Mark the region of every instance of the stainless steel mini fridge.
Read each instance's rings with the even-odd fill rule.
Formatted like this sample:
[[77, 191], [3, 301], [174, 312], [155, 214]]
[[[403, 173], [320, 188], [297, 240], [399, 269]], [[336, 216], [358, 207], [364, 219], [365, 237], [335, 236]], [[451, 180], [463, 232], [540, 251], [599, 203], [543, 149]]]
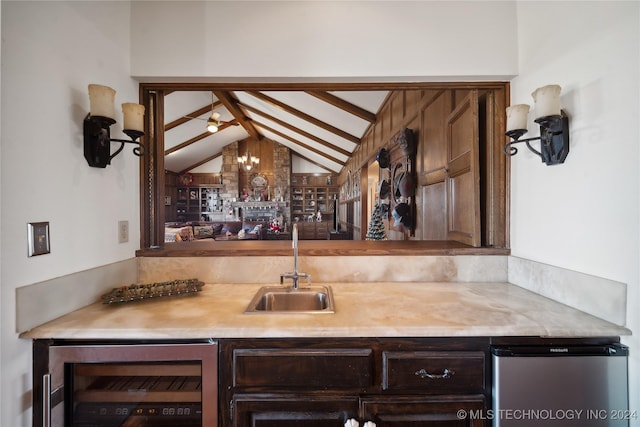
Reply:
[[496, 427], [563, 426], [599, 427], [628, 426], [630, 419], [638, 415], [629, 409], [628, 396], [628, 347], [619, 344], [592, 346], [526, 346], [492, 347], [493, 375], [493, 404], [488, 416]]

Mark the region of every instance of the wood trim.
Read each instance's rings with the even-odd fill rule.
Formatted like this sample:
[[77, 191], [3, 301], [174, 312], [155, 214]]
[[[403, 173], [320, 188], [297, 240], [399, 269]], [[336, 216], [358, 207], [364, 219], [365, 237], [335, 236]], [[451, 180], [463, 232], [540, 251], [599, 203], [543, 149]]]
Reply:
[[[468, 255], [510, 255], [510, 250], [501, 248], [477, 248], [454, 241], [424, 241], [414, 240], [381, 242], [362, 240], [300, 240], [299, 245], [299, 256], [445, 256]], [[154, 257], [225, 257], [248, 256], [291, 256], [291, 241], [265, 241], [253, 240], [239, 241], [227, 241], [166, 243], [164, 248], [138, 250], [135, 256]], [[345, 209], [345, 205], [340, 208]]]
[[[206, 131], [196, 136], [173, 147], [164, 151], [164, 155], [170, 154], [184, 148], [209, 136], [214, 135], [210, 132]], [[238, 123], [235, 119], [234, 121], [222, 123], [219, 127], [218, 133], [229, 127], [238, 125]]]
[[330, 104], [342, 110], [358, 117], [371, 123], [375, 123], [377, 119], [376, 114], [370, 112], [346, 101], [336, 96], [324, 91], [306, 91], [304, 92]]
[[218, 91], [214, 91], [215, 95], [236, 119], [240, 124], [247, 132], [250, 136], [257, 140], [261, 140], [263, 138], [257, 131], [239, 107], [237, 102], [228, 92]]
[[141, 226], [140, 239], [140, 247], [151, 247], [160, 246], [164, 241], [164, 228], [158, 225], [163, 225], [165, 221], [164, 210], [164, 155], [162, 149], [164, 145], [164, 134], [162, 120], [164, 116], [164, 91], [145, 91], [141, 89], [140, 96], [142, 103], [149, 106], [145, 119], [145, 135], [143, 140], [145, 144], [145, 155], [140, 157], [140, 222]]
[[360, 225], [361, 223], [360, 232], [360, 236], [361, 240], [366, 240], [366, 236], [368, 229], [368, 208], [369, 204], [368, 179], [368, 165], [365, 164], [360, 170]]
[[357, 137], [318, 119], [292, 107], [282, 102], [257, 91], [247, 91], [248, 94], [258, 99], [284, 111], [309, 122], [319, 127], [358, 145], [361, 143], [361, 140]]
[[420, 181], [418, 185], [423, 186], [431, 185], [436, 183], [445, 182], [447, 175], [447, 171], [444, 167], [436, 170], [423, 173], [420, 177]]
[[345, 162], [327, 154], [306, 144], [276, 130], [263, 123], [250, 119], [254, 123], [259, 127], [260, 127], [290, 141], [327, 159], [342, 166]]
[[195, 119], [199, 116], [208, 112], [212, 113], [214, 109], [223, 104], [219, 101], [217, 101], [211, 105], [207, 105], [189, 113], [184, 116], [169, 123], [165, 124], [164, 128], [165, 132], [180, 125]]
[[209, 82], [157, 82], [141, 83], [141, 89], [146, 90], [183, 91], [275, 91], [279, 90], [316, 91], [331, 91], [380, 90], [384, 91], [407, 90], [448, 89], [502, 89], [508, 81], [478, 82], [253, 82], [221, 82], [213, 80]]
[[[318, 137], [290, 124], [275, 117], [263, 111], [241, 103], [237, 103], [240, 107], [274, 122], [281, 126], [312, 140], [328, 148], [348, 157], [352, 154], [352, 153]], [[254, 119], [248, 118], [249, 121]]]

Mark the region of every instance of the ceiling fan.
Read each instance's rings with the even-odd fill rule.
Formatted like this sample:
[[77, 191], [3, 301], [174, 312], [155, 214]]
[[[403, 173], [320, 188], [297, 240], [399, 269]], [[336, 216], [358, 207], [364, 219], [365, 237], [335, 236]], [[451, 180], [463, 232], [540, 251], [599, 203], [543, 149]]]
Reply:
[[214, 97], [214, 92], [211, 93], [212, 97], [211, 110], [212, 112], [209, 118], [205, 119], [200, 117], [187, 116], [183, 116], [184, 118], [202, 120], [207, 122], [207, 130], [211, 133], [215, 133], [219, 131], [221, 126], [224, 125], [230, 126], [231, 125], [238, 125], [238, 123], [234, 121], [226, 122], [220, 120], [221, 114], [214, 110], [214, 106], [215, 102]]

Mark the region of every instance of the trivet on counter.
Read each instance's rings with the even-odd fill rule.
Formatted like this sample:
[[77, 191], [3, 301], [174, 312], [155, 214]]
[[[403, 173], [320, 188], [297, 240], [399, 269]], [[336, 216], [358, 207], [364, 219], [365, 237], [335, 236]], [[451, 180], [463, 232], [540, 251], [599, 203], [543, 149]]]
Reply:
[[103, 303], [107, 304], [136, 301], [162, 297], [169, 297], [196, 293], [201, 291], [204, 283], [197, 279], [187, 279], [185, 280], [177, 280], [147, 284], [133, 284], [126, 286], [115, 288], [110, 292], [102, 296]]

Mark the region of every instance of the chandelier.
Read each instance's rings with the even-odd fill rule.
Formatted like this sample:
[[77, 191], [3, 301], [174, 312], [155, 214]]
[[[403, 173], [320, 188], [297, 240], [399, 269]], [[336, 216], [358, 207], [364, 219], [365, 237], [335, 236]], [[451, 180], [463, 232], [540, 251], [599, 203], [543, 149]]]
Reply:
[[251, 171], [259, 164], [260, 160], [258, 157], [252, 156], [250, 152], [246, 152], [243, 156], [238, 156], [237, 160], [238, 160], [239, 167], [243, 169], [247, 172]]

